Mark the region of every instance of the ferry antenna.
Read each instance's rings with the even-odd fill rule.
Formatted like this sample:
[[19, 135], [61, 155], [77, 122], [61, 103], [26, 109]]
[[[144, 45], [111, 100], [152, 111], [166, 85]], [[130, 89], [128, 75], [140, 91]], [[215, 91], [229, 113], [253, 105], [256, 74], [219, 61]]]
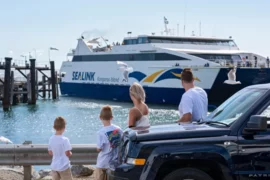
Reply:
[[179, 36], [179, 24], [177, 24], [177, 36]]
[[199, 36], [201, 36], [201, 22], [200, 20], [199, 27]]
[[183, 32], [184, 30], [184, 35], [185, 37], [186, 25], [186, 12], [187, 4], [185, 0], [184, 16], [184, 27]]

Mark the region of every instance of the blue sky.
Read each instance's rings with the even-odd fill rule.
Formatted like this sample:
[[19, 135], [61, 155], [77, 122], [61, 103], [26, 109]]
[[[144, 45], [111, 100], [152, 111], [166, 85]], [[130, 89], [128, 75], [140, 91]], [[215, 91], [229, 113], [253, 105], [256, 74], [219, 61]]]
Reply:
[[192, 30], [199, 36], [199, 23], [201, 20], [202, 32], [203, 36], [211, 36], [226, 38], [232, 35], [240, 49], [254, 52], [266, 56], [270, 56], [270, 0], [264, 0], [257, 1], [253, 0], [227, 0], [225, 1], [211, 0], [137, 0], [133, 1], [121, 0], [110, 1], [106, 0], [101, 1], [85, 0], [46, 0], [41, 1], [31, 0], [12, 0], [1, 2], [0, 11], [0, 58], [9, 55], [11, 50], [14, 59], [22, 59], [19, 55], [31, 52], [35, 48], [40, 56], [37, 57], [38, 61], [43, 62], [48, 61], [48, 47], [57, 47], [60, 51], [51, 53], [51, 58], [56, 61], [57, 68], [59, 68], [63, 60], [66, 60], [66, 55], [70, 48], [75, 48], [77, 42], [76, 40], [84, 31], [91, 32], [93, 36], [97, 36], [102, 35], [111, 41], [121, 41], [128, 31], [132, 31], [133, 35], [154, 33], [159, 34], [164, 29], [163, 20], [164, 15], [169, 21], [169, 28], [174, 29], [176, 35], [177, 24], [179, 24], [179, 35], [183, 35], [184, 17], [184, 12], [186, 12], [186, 35], [191, 35]]

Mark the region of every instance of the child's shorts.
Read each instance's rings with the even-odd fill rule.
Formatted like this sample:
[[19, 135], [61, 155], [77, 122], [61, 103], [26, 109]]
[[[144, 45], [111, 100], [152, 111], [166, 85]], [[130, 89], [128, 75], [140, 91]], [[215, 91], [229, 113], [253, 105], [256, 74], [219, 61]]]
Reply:
[[106, 180], [106, 170], [108, 169], [102, 168], [96, 168], [95, 171], [95, 180]]
[[69, 168], [63, 171], [52, 171], [52, 179], [55, 180], [73, 180], [71, 172], [71, 169]]

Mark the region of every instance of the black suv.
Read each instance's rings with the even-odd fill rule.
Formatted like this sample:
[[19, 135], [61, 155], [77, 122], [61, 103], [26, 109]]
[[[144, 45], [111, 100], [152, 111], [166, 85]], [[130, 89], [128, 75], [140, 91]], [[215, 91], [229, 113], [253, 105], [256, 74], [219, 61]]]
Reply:
[[168, 125], [159, 125], [148, 128], [135, 128], [126, 130], [124, 134], [119, 155], [119, 165], [113, 170], [108, 170], [107, 175], [109, 180], [233, 180], [270, 179], [270, 118], [270, 84], [264, 84], [247, 87], [241, 90], [228, 99], [208, 116], [206, 122], [187, 125], [172, 124]]

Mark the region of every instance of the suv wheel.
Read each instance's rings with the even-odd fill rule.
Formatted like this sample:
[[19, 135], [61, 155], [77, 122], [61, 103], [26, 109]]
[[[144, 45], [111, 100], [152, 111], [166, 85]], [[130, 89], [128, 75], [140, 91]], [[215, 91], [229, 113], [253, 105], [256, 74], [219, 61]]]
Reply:
[[190, 168], [182, 168], [184, 169], [179, 169], [172, 172], [166, 176], [163, 180], [213, 180], [209, 175], [202, 171], [198, 169]]

